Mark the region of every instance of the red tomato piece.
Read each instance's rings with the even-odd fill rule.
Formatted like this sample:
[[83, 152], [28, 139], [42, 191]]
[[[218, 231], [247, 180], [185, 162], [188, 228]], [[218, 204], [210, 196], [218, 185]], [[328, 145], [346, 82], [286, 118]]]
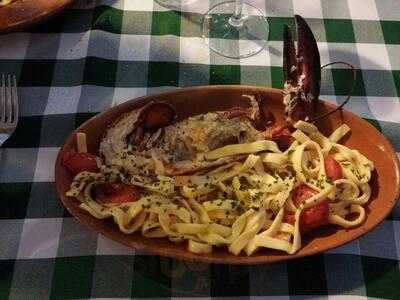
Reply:
[[342, 169], [340, 164], [334, 159], [332, 155], [326, 155], [324, 158], [324, 162], [326, 173], [329, 178], [334, 181], [338, 179], [342, 178]]
[[93, 195], [98, 202], [104, 204], [120, 204], [128, 202], [132, 202], [136, 201], [140, 198], [140, 194], [137, 188], [134, 186], [122, 183], [105, 183], [98, 186], [94, 189], [94, 195]]
[[88, 153], [79, 153], [74, 150], [70, 150], [72, 151], [67, 152], [65, 156], [63, 157], [62, 164], [74, 175], [84, 171], [94, 172], [98, 172], [99, 170], [97, 163], [97, 161], [98, 157], [92, 154]]
[[[327, 220], [329, 212], [329, 204], [327, 200], [323, 200], [318, 204], [303, 211], [300, 218], [300, 232], [306, 232], [314, 228], [316, 228], [327, 223]], [[300, 185], [293, 190], [292, 198], [293, 204], [297, 207], [306, 200], [316, 194], [318, 193], [306, 185]], [[284, 219], [287, 223], [294, 224], [295, 219], [293, 214], [289, 214], [284, 217]]]
[[316, 205], [307, 209], [303, 212], [302, 211], [300, 229], [302, 232], [306, 232], [310, 230], [326, 224], [327, 222], [329, 211], [329, 204], [327, 200], [322, 201]]
[[292, 196], [292, 200], [295, 206], [297, 207], [306, 200], [311, 197], [317, 194], [317, 192], [311, 188], [306, 185], [303, 184], [298, 186], [294, 189]]

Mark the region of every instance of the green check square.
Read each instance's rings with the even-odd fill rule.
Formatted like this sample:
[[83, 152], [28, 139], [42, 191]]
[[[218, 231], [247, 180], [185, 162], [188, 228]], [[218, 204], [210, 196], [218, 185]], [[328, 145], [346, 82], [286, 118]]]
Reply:
[[75, 129], [82, 125], [85, 122], [96, 115], [96, 113], [76, 113], [75, 116], [75, 125], [74, 123]]
[[159, 62], [151, 61], [148, 65], [148, 87], [169, 86], [178, 86], [179, 82], [179, 63], [173, 62]]
[[0, 276], [0, 299], [8, 299], [12, 280], [13, 276], [14, 262], [16, 261], [12, 260], [0, 260], [0, 271], [1, 269]]
[[[332, 74], [335, 91], [336, 95], [347, 95], [351, 86], [352, 78], [352, 72], [346, 69], [332, 69]], [[366, 95], [364, 83], [362, 74], [361, 70], [356, 70], [356, 83], [352, 95], [357, 96], [364, 96]]]
[[147, 256], [135, 255], [134, 261], [131, 296], [134, 298], [157, 298], [170, 297], [172, 291], [171, 286], [173, 261], [170, 259], [157, 256]]
[[220, 85], [227, 84], [240, 84], [241, 82], [241, 77], [240, 66], [238, 65], [211, 65], [210, 68], [210, 84]]
[[396, 21], [380, 21], [384, 37], [386, 44], [400, 44], [400, 22]]
[[84, 73], [85, 63], [85, 58], [75, 60], [58, 60], [54, 69], [52, 83], [53, 86], [77, 86], [81, 85], [82, 81], [82, 74]]
[[11, 218], [9, 219], [25, 218], [29, 197], [31, 190], [31, 183], [0, 183], [0, 219], [4, 219]]
[[271, 69], [271, 84], [273, 88], [279, 88], [279, 89], [283, 88], [284, 79], [283, 76], [283, 68], [281, 67], [272, 66]]
[[172, 11], [160, 12], [154, 11], [152, 17], [152, 22], [151, 35], [173, 35], [180, 36], [181, 14], [176, 11]]
[[27, 207], [26, 214], [25, 218], [58, 218], [63, 216], [64, 209], [60, 201], [58, 201], [58, 195], [55, 186], [53, 182], [36, 182], [32, 183], [29, 183], [30, 187], [30, 192], [28, 198], [27, 198], [29, 202]]
[[107, 86], [114, 87], [115, 83], [116, 73], [119, 62], [110, 60], [94, 57], [87, 57], [86, 61], [83, 80], [84, 84], [103, 86]]
[[[324, 295], [328, 294], [327, 283], [327, 279], [325, 266], [324, 255], [316, 255], [309, 257], [303, 258], [289, 262], [287, 264], [287, 270], [289, 293], [291, 295]], [[299, 274], [299, 270], [301, 270], [301, 275]]]
[[285, 24], [290, 26], [292, 28], [292, 32], [294, 37], [296, 36], [295, 23], [293, 18], [273, 17], [269, 18], [268, 17], [270, 27], [270, 31], [269, 40], [272, 41], [282, 41], [283, 39], [283, 27]]
[[69, 257], [57, 258], [55, 262], [54, 273], [52, 282], [51, 299], [64, 299], [89, 298], [91, 293], [92, 280], [95, 257], [93, 256], [83, 256], [81, 257]]
[[35, 33], [58, 33], [63, 32], [63, 29], [65, 25], [65, 23], [67, 19], [67, 14], [63, 14], [55, 18], [53, 18], [47, 21], [34, 26], [30, 28], [30, 32]]
[[19, 122], [16, 130], [12, 136], [5, 142], [4, 146], [12, 148], [22, 147], [29, 148], [34, 147], [38, 147], [41, 141], [42, 121], [43, 118], [41, 116], [19, 117]]
[[355, 37], [352, 22], [351, 20], [337, 19], [324, 19], [324, 20], [326, 35], [327, 42], [348, 43], [354, 43], [355, 41]]
[[170, 291], [168, 287], [155, 280], [153, 280], [149, 277], [134, 273], [133, 277], [133, 281], [132, 296], [136, 298], [153, 298], [170, 297]]
[[118, 61], [118, 65], [117, 70], [115, 81], [115, 86], [122, 87], [145, 87], [147, 83], [148, 77], [148, 67], [149, 63], [146, 61]]
[[242, 266], [238, 265], [234, 266], [221, 264], [214, 264], [209, 266], [210, 296], [214, 299], [236, 299], [252, 295], [250, 288], [250, 268], [247, 266]]
[[183, 64], [185, 63], [179, 65], [179, 86], [182, 87], [194, 86], [203, 85], [209, 85], [210, 66], [205, 64]]
[[100, 6], [95, 8], [93, 18], [92, 25], [92, 29], [96, 29], [121, 34], [123, 14], [121, 10], [107, 6]]
[[54, 60], [24, 60], [21, 72], [20, 80], [19, 81], [19, 85], [26, 86], [45, 86], [47, 87], [52, 86], [52, 81], [54, 72], [54, 68], [56, 61]]
[[400, 281], [400, 271], [398, 261], [394, 260], [379, 258], [363, 256], [362, 259], [362, 266], [364, 275], [364, 279], [366, 288], [367, 296], [382, 299], [400, 299], [400, 290], [398, 284]]

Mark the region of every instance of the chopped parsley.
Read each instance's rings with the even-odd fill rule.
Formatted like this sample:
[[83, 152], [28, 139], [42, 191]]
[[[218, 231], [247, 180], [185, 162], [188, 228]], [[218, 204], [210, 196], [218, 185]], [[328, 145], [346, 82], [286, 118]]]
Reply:
[[255, 193], [253, 197], [251, 197], [255, 200], [259, 200], [263, 195], [263, 192], [259, 192]]

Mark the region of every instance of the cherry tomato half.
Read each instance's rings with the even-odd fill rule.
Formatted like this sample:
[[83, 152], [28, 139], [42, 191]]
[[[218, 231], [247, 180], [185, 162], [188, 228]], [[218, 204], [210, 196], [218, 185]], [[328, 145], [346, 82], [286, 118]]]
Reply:
[[[323, 200], [318, 204], [303, 211], [300, 218], [300, 232], [306, 232], [312, 229], [326, 224], [329, 212], [329, 204], [327, 200]], [[311, 197], [317, 193], [317, 192], [305, 185], [300, 185], [293, 190], [292, 200], [295, 206], [297, 207], [307, 199]], [[288, 214], [284, 217], [283, 221], [287, 223], [294, 224], [295, 221], [294, 214]]]
[[332, 155], [327, 155], [324, 157], [324, 161], [325, 169], [326, 173], [329, 178], [334, 181], [338, 179], [342, 178], [342, 169], [340, 164], [334, 159]]
[[140, 197], [139, 190], [134, 186], [122, 183], [105, 183], [95, 187], [93, 196], [99, 203], [106, 204], [118, 204], [137, 201]]
[[317, 194], [317, 192], [311, 188], [306, 185], [303, 184], [298, 186], [293, 190], [292, 199], [292, 200], [295, 206], [297, 207], [306, 200], [311, 197]]
[[62, 164], [74, 175], [84, 171], [94, 172], [98, 172], [99, 170], [96, 159], [98, 157], [94, 155], [89, 153], [79, 153], [73, 150], [68, 152], [67, 152], [65, 156], [63, 157]]

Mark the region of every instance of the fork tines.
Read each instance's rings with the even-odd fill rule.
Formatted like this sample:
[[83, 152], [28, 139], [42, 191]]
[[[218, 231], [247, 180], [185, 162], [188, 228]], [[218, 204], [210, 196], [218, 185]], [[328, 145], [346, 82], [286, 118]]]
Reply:
[[9, 126], [15, 126], [18, 121], [18, 105], [17, 86], [16, 79], [15, 75], [10, 74], [6, 75], [2, 74], [1, 76], [0, 97], [0, 127]]

